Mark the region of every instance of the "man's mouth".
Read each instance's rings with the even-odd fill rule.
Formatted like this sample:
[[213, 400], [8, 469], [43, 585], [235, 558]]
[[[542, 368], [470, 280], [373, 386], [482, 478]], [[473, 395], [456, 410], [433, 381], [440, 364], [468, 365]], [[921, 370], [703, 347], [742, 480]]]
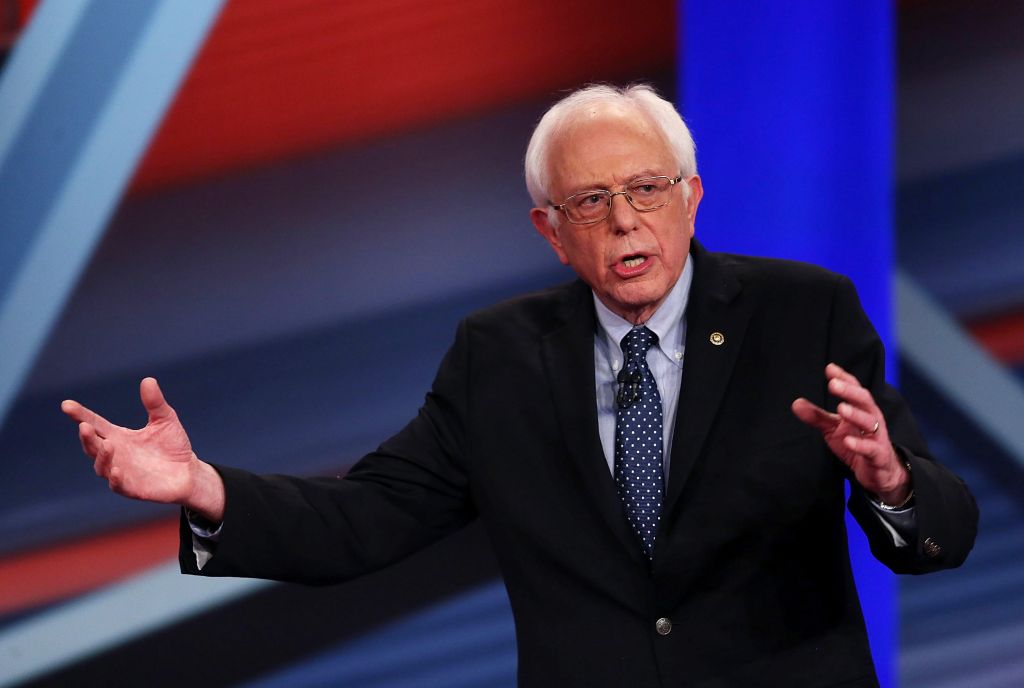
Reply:
[[640, 275], [645, 273], [652, 264], [650, 256], [639, 254], [623, 256], [612, 268], [621, 278], [626, 279]]

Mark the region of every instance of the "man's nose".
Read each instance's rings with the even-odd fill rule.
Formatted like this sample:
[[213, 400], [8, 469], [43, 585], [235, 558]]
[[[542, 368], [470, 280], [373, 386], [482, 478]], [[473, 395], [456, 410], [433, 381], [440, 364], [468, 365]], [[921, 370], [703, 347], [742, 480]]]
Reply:
[[616, 231], [620, 231], [624, 232], [636, 229], [637, 212], [630, 202], [625, 191], [611, 193], [609, 200], [610, 206], [609, 223], [610, 227]]

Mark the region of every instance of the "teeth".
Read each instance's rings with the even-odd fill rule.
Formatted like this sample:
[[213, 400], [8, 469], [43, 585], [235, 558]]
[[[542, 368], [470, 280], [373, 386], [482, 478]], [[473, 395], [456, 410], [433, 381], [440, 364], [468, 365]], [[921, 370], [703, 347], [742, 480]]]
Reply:
[[624, 265], [629, 268], [633, 268], [641, 265], [644, 261], [644, 257], [636, 257], [634, 258], [625, 259], [623, 262]]

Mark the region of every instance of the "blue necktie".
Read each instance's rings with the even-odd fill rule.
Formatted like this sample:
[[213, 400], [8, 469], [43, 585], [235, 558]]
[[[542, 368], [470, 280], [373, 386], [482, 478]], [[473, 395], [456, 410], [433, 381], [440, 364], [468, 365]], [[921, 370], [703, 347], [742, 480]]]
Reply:
[[646, 352], [657, 340], [657, 335], [643, 325], [632, 329], [622, 340], [621, 347], [627, 358], [618, 377], [617, 411], [615, 449], [615, 481], [629, 522], [642, 543], [644, 553], [651, 559], [662, 508], [663, 494], [663, 424], [661, 399], [654, 379], [646, 360]]

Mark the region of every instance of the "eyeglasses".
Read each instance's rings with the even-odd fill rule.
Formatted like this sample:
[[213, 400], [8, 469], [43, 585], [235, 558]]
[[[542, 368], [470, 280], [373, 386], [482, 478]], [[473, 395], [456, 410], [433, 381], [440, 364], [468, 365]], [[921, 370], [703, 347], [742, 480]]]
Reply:
[[623, 191], [615, 192], [604, 189], [587, 190], [571, 195], [558, 205], [550, 204], [554, 209], [564, 212], [570, 223], [577, 224], [590, 224], [602, 221], [610, 215], [613, 196], [623, 195], [631, 206], [639, 212], [650, 212], [670, 204], [672, 187], [682, 180], [682, 174], [674, 178], [663, 176], [654, 176], [635, 180], [626, 185]]

